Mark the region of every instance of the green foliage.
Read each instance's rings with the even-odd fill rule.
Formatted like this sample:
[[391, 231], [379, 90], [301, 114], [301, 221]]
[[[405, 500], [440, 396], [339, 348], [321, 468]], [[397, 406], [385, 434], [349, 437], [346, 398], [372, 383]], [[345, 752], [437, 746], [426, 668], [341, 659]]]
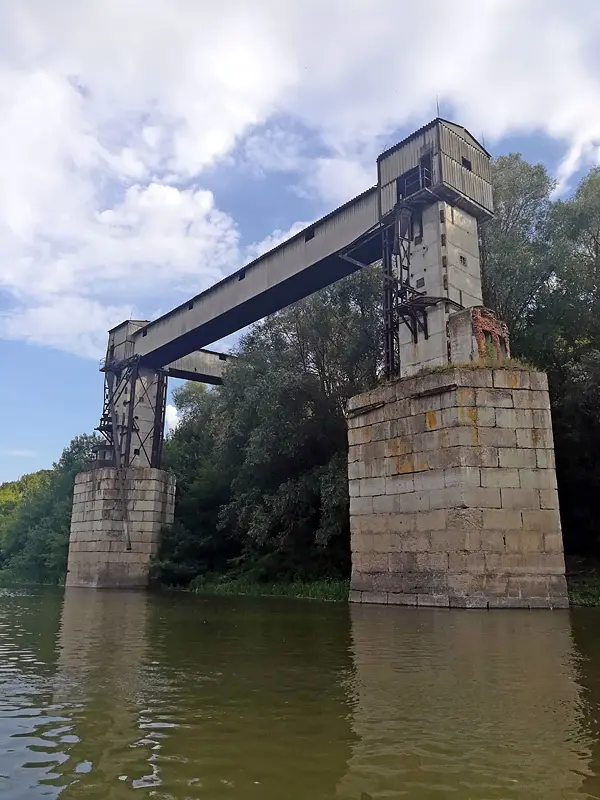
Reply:
[[173, 396], [182, 420], [165, 445], [165, 464], [177, 474], [178, 490], [175, 526], [164, 534], [154, 573], [165, 583], [187, 583], [194, 573], [231, 572], [259, 581], [347, 576], [350, 567], [346, 449], [346, 424], [343, 414], [346, 398], [375, 384], [380, 356], [381, 275], [376, 269], [357, 274], [257, 324], [241, 343], [237, 360], [229, 365], [224, 386], [211, 393], [185, 387]]
[[600, 564], [596, 558], [584, 556], [567, 557], [567, 578], [570, 604], [578, 606], [600, 607]]
[[67, 556], [74, 476], [85, 466], [90, 457], [94, 437], [84, 435], [75, 438], [52, 469], [27, 476], [8, 489], [5, 483], [0, 490], [0, 497], [13, 497], [7, 502], [0, 499], [0, 569], [13, 580], [41, 583], [58, 583], [64, 580]]
[[189, 588], [195, 593], [207, 595], [221, 595], [270, 596], [342, 602], [348, 599], [349, 584], [348, 580], [336, 580], [326, 579], [307, 582], [296, 580], [285, 582], [256, 582], [244, 576], [240, 577], [210, 575], [198, 577], [192, 581]]
[[417, 374], [422, 375], [445, 372], [455, 369], [468, 370], [476, 371], [482, 368], [490, 368], [503, 370], [520, 371], [529, 371], [537, 368], [532, 363], [519, 358], [509, 358], [499, 361], [494, 353], [494, 356], [476, 361], [462, 362], [455, 362], [450, 364], [427, 366], [419, 370]]
[[555, 240], [555, 216], [550, 198], [554, 184], [542, 165], [529, 165], [518, 153], [498, 158], [493, 164], [495, 217], [481, 228], [481, 262], [484, 281], [484, 298], [486, 305], [495, 310], [508, 325], [513, 336], [518, 336], [523, 328], [527, 326], [528, 314], [539, 292], [553, 271], [558, 246]]
[[0, 570], [3, 565], [3, 553], [1, 545], [9, 525], [15, 518], [25, 498], [34, 494], [41, 489], [49, 473], [46, 469], [33, 473], [25, 475], [16, 481], [0, 483]]
[[600, 360], [600, 169], [593, 169], [582, 181], [571, 199], [566, 201], [551, 201], [552, 182], [541, 165], [531, 166], [514, 154], [496, 161], [494, 170], [497, 217], [483, 229], [484, 297], [512, 325], [512, 353], [549, 372], [561, 511], [566, 549], [570, 552], [596, 552], [600, 545], [593, 499], [600, 491]]

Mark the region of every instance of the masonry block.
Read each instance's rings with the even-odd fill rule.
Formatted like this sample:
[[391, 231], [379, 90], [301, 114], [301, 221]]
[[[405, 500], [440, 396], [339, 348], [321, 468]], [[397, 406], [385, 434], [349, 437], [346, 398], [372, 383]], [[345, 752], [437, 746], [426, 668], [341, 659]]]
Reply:
[[450, 368], [399, 380], [352, 399], [348, 404], [350, 515], [352, 559], [351, 602], [466, 608], [563, 608], [568, 605], [553, 452], [551, 420], [545, 376], [533, 371]]
[[74, 491], [66, 586], [98, 588], [138, 588], [148, 585], [150, 561], [157, 550], [162, 527], [173, 522], [175, 486], [174, 476], [159, 469], [128, 467], [125, 478], [127, 533], [115, 468], [88, 470], [76, 476]]

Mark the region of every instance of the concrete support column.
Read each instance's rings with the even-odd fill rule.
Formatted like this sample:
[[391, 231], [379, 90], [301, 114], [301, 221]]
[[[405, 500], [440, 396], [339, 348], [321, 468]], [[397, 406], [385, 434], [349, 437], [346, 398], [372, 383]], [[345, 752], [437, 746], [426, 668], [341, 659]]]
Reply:
[[128, 467], [124, 472], [125, 490], [129, 537], [123, 523], [123, 509], [117, 471], [114, 467], [103, 467], [80, 473], [75, 479], [66, 586], [105, 588], [140, 588], [148, 585], [150, 560], [158, 548], [162, 527], [173, 522], [175, 494], [175, 478], [169, 472], [153, 468]]
[[551, 608], [568, 606], [554, 458], [552, 427], [546, 374], [525, 370], [474, 368], [450, 368], [393, 382], [352, 399], [348, 405], [350, 518], [352, 558], [351, 601], [427, 606]]

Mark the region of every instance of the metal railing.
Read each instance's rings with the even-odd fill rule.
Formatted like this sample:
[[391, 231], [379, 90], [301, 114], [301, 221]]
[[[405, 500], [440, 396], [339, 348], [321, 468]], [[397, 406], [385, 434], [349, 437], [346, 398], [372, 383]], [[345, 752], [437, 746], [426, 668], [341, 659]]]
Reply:
[[432, 174], [431, 170], [421, 167], [418, 174], [411, 178], [405, 181], [404, 188], [404, 196], [408, 197], [416, 193], [422, 189], [430, 187], [432, 184]]

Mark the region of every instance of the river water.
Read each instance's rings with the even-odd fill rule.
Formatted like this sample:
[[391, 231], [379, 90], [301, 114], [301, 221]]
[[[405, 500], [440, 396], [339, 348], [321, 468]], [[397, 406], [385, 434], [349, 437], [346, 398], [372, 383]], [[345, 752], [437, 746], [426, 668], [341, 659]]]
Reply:
[[481, 800], [497, 798], [600, 798], [600, 611], [487, 612], [367, 607], [273, 599], [200, 598], [178, 594], [113, 593], [84, 590], [52, 591], [2, 590], [0, 597], [0, 798], [8, 800], [43, 798], [120, 800], [125, 798], [267, 800], [310, 800], [387, 798]]

